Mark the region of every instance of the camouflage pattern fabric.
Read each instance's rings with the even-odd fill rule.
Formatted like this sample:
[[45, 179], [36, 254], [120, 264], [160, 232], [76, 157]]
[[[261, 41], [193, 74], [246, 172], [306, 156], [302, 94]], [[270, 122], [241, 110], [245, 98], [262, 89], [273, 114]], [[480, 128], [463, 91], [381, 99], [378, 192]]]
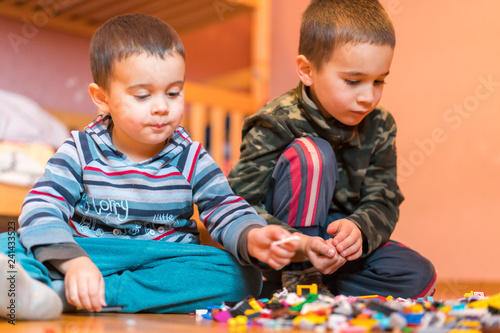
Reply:
[[265, 203], [271, 182], [272, 173], [280, 155], [294, 139], [305, 136], [320, 137], [330, 142], [337, 158], [339, 178], [329, 211], [342, 212], [361, 229], [363, 236], [363, 258], [389, 239], [399, 217], [399, 206], [404, 198], [397, 184], [396, 149], [395, 143], [396, 133], [396, 126], [393, 116], [387, 111], [377, 107], [359, 124], [355, 126], [344, 125], [335, 119], [325, 119], [319, 110], [306, 94], [304, 86], [300, 82], [298, 87], [267, 103], [255, 114], [244, 120], [240, 159], [233, 167], [228, 176], [229, 183], [235, 193], [248, 201], [269, 224], [279, 224], [289, 230], [293, 229], [266, 210]]

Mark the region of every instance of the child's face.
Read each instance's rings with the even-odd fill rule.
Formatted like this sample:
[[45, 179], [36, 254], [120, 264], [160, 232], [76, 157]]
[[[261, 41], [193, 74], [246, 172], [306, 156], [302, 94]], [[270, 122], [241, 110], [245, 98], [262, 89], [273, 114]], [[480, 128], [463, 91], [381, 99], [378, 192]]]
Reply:
[[143, 158], [152, 157], [162, 150], [167, 139], [170, 138], [181, 122], [184, 110], [184, 96], [185, 62], [179, 54], [167, 55], [163, 58], [156, 56], [151, 56], [143, 53], [136, 55], [132, 55], [114, 64], [112, 79], [106, 93], [111, 116], [114, 124], [112, 135], [113, 143], [117, 149], [128, 155], [152, 155]]
[[389, 72], [393, 56], [393, 50], [390, 46], [365, 44], [345, 44], [336, 48], [332, 58], [318, 71], [313, 68], [311, 72], [310, 97], [320, 109], [323, 115], [327, 118], [333, 117], [344, 124], [353, 126], [359, 124], [377, 105], [381, 98], [385, 79]]

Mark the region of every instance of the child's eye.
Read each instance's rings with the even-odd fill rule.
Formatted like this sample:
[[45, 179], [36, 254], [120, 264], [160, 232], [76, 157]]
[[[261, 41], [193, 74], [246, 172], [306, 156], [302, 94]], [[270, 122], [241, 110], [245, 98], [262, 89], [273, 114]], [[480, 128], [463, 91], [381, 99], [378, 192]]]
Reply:
[[347, 85], [351, 85], [353, 86], [359, 83], [361, 81], [355, 80], [345, 80], [345, 82]]
[[383, 80], [377, 80], [373, 83], [375, 83], [375, 85], [383, 85], [387, 83]]
[[146, 99], [150, 96], [148, 95], [135, 95], [137, 96], [133, 96], [138, 100], [141, 101]]
[[170, 92], [166, 94], [169, 96], [167, 97], [174, 98], [180, 96], [180, 92]]

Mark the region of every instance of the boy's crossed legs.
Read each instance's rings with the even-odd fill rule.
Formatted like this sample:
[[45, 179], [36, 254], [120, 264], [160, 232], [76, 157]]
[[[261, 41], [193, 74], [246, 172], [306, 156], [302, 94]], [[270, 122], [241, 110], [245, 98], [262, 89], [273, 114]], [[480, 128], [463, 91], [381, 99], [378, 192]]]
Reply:
[[[173, 313], [189, 313], [209, 305], [219, 305], [225, 301], [239, 301], [249, 295], [258, 296], [261, 288], [261, 273], [252, 266], [241, 266], [229, 253], [217, 248], [199, 245], [124, 239], [112, 239], [78, 238], [77, 241], [87, 253], [103, 274], [105, 283], [106, 301], [108, 305], [125, 305], [123, 312]], [[51, 280], [49, 270], [23, 248], [16, 235], [16, 269], [19, 273], [17, 277], [17, 290], [25, 294], [16, 294], [15, 320], [45, 320], [57, 318], [61, 313], [63, 302], [65, 312], [71, 312], [76, 310], [65, 300], [63, 280]], [[0, 316], [9, 320], [9, 310], [4, 307], [4, 299], [2, 295], [0, 303], [1, 309]], [[5, 265], [1, 265], [0, 277], [2, 281], [7, 279]], [[6, 248], [7, 234], [0, 234], [0, 245]], [[5, 296], [9, 285], [0, 284], [1, 291]], [[27, 287], [33, 289], [38, 288], [38, 294], [25, 292]], [[2, 255], [0, 262], [7, 261], [8, 257]]]
[[[280, 272], [264, 272], [265, 279], [263, 296], [269, 296], [269, 292], [280, 287], [287, 287], [293, 289], [299, 284], [324, 283], [332, 293], [356, 296], [376, 294], [381, 295], [392, 295], [398, 297], [411, 297], [431, 295], [434, 291], [436, 280], [436, 273], [432, 264], [418, 253], [397, 242], [389, 241], [365, 258], [347, 262], [333, 274], [323, 275], [308, 262], [290, 264]], [[279, 159], [273, 174], [272, 187], [266, 206], [272, 214], [292, 227], [309, 236], [319, 236], [325, 239], [333, 237], [326, 232], [329, 223], [346, 217], [346, 215], [329, 210], [338, 176], [336, 159], [332, 147], [326, 140], [315, 137], [303, 137], [293, 141], [286, 149]]]

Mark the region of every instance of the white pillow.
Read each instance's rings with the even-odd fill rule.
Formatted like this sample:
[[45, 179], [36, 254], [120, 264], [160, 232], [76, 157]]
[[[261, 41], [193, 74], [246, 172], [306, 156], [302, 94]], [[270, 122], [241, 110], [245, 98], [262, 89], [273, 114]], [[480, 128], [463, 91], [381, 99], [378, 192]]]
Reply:
[[0, 89], [0, 141], [8, 141], [30, 143], [43, 143], [55, 148], [59, 147], [69, 135], [69, 129], [61, 122], [41, 107], [33, 100], [23, 95]]

